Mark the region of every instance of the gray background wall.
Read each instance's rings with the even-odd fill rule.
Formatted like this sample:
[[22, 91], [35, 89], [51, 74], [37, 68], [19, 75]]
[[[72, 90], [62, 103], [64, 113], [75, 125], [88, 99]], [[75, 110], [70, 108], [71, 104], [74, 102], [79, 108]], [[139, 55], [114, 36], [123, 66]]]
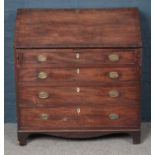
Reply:
[[150, 121], [150, 86], [151, 81], [150, 80], [150, 60], [151, 62], [150, 56], [151, 58], [150, 49], [150, 37], [151, 33], [150, 26], [151, 21], [150, 8], [151, 3], [150, 0], [5, 0], [5, 33], [4, 31], [5, 37], [5, 74], [4, 72], [5, 78], [5, 122], [16, 122], [16, 110], [15, 106], [16, 102], [15, 98], [15, 92], [14, 73], [13, 69], [14, 64], [13, 59], [13, 41], [15, 26], [15, 22], [16, 12], [17, 8], [93, 8], [116, 7], [138, 7], [141, 13], [141, 26], [143, 42], [144, 49], [143, 52], [143, 66], [142, 89], [142, 120], [145, 121]]

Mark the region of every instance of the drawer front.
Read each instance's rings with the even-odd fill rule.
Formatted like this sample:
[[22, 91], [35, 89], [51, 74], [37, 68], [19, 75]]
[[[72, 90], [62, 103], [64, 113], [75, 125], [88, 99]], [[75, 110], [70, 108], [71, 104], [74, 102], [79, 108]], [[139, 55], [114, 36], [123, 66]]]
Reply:
[[20, 50], [21, 53], [22, 51], [22, 59], [21, 61], [23, 66], [31, 65], [32, 66], [45, 66], [49, 65], [53, 67], [54, 66], [58, 67], [58, 66], [62, 67], [73, 66], [77, 66], [94, 65], [99, 64], [97, 65], [104, 64], [133, 64], [137, 63], [138, 59], [138, 50], [120, 49], [80, 49], [76, 50], [70, 49], [40, 49], [36, 50], [31, 49], [33, 50]]
[[40, 129], [44, 130], [51, 129], [55, 129], [59, 130], [66, 129], [97, 129], [114, 128], [137, 127], [138, 124], [139, 126], [139, 105], [122, 105], [118, 106], [112, 105], [108, 105], [103, 107], [103, 106], [92, 108], [94, 107], [81, 106], [83, 107], [77, 106], [68, 107], [54, 108], [21, 108], [20, 111], [20, 128], [23, 129], [29, 129], [33, 130], [34, 129], [38, 130]]
[[44, 82], [66, 81], [70, 82], [81, 81], [88, 82], [86, 81], [99, 82], [103, 82], [122, 81], [136, 81], [140, 79], [140, 72], [138, 67], [134, 67], [122, 68], [117, 67], [113, 68], [107, 67], [105, 68], [68, 68], [60, 69], [62, 68], [57, 69], [53, 68], [54, 69], [48, 68], [50, 69], [44, 68], [33, 68], [27, 69], [29, 68], [23, 69], [22, 68], [19, 72], [19, 81], [36, 82]]
[[80, 104], [81, 105], [87, 105], [89, 106], [94, 105], [107, 104], [114, 103], [114, 104], [119, 106], [119, 103], [126, 104], [128, 103], [131, 104], [139, 103], [140, 96], [139, 95], [139, 86], [134, 85], [136, 86], [132, 86], [124, 87], [126, 86], [120, 87], [20, 87], [20, 93], [19, 91], [20, 97], [20, 105], [25, 107], [30, 106], [47, 106], [56, 107], [74, 105]]

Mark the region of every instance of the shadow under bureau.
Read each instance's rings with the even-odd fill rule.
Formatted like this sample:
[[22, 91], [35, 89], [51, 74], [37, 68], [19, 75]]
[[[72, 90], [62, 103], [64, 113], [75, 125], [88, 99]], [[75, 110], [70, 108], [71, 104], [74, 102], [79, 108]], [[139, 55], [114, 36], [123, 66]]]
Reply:
[[15, 65], [16, 81], [17, 103], [18, 139], [20, 145], [25, 145], [29, 134], [49, 134], [55, 136], [70, 138], [90, 138], [108, 134], [119, 133], [129, 133], [133, 138], [133, 143], [140, 143], [140, 90], [141, 62], [141, 53], [142, 47], [140, 31], [139, 13], [136, 8], [122, 8], [118, 9], [18, 9], [17, 14], [15, 40]]

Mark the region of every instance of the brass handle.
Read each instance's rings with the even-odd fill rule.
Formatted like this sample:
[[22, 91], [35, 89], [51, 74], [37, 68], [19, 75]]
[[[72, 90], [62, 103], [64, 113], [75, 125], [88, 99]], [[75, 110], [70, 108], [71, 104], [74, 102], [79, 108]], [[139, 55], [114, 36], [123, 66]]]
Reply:
[[119, 73], [114, 71], [108, 73], [110, 74], [108, 76], [110, 77], [108, 78], [115, 79], [119, 77]]
[[118, 120], [119, 119], [119, 115], [115, 113], [111, 113], [110, 115], [109, 113], [109, 119], [114, 120]]
[[113, 90], [109, 91], [109, 96], [112, 97], [118, 97], [119, 96], [119, 92], [116, 90]]
[[49, 97], [49, 95], [46, 91], [42, 91], [38, 93], [38, 97], [42, 99], [45, 99]]
[[76, 59], [79, 59], [80, 58], [80, 54], [78, 53], [76, 53]]
[[110, 54], [108, 57], [111, 62], [115, 62], [119, 61], [119, 56], [116, 54]]
[[44, 55], [41, 54], [37, 56], [37, 60], [40, 62], [45, 62], [47, 59], [48, 58]]
[[48, 120], [49, 116], [50, 115], [44, 113], [40, 115], [40, 119], [44, 120]]
[[49, 75], [45, 72], [39, 72], [38, 74], [38, 78], [41, 79], [46, 79], [48, 76]]

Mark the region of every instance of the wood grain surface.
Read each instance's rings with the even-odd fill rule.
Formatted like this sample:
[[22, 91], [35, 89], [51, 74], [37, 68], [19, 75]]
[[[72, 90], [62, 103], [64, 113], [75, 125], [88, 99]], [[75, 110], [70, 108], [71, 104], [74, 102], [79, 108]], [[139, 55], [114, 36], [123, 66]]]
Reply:
[[[72, 105], [81, 105], [94, 106], [104, 104], [108, 104], [112, 103], [119, 106], [119, 103], [126, 104], [126, 103], [133, 104], [139, 104], [140, 97], [139, 93], [135, 93], [135, 92], [139, 92], [139, 85], [134, 85], [132, 86], [127, 86], [111, 87], [113, 86], [105, 87], [20, 87], [20, 94], [19, 92], [20, 98], [20, 106], [29, 107], [33, 106], [34, 107], [48, 107], [60, 107]], [[43, 91], [48, 93], [48, 97], [44, 99], [39, 98], [38, 96], [39, 92]], [[117, 97], [113, 97], [109, 96], [109, 92], [114, 90], [118, 91], [119, 95]], [[77, 88], [79, 88], [81, 92], [77, 92]]]
[[[134, 108], [132, 104], [115, 106], [113, 104], [111, 105], [107, 105], [101, 106], [94, 108], [86, 106], [72, 106], [68, 107], [52, 108], [21, 108], [20, 113], [20, 127], [24, 129], [34, 129], [38, 130], [40, 129], [44, 130], [49, 129], [55, 129], [59, 130], [64, 129], [104, 129], [112, 127], [114, 128], [129, 127], [138, 127], [139, 125], [139, 105], [135, 105]], [[119, 115], [119, 119], [117, 120], [110, 120], [108, 115], [112, 113], [115, 113]], [[40, 117], [41, 114], [48, 114], [48, 119], [43, 121]], [[77, 108], [80, 108], [80, 113], [77, 113]]]
[[[107, 64], [110, 65], [123, 65], [127, 64], [129, 65], [133, 65], [138, 63], [138, 58], [140, 50], [138, 49], [29, 49], [23, 50], [25, 49], [21, 49], [17, 51], [22, 54], [21, 55], [21, 62], [20, 66], [25, 68], [26, 67], [73, 67], [78, 66], [76, 67], [89, 66], [93, 66], [98, 65], [102, 66]], [[117, 55], [119, 59], [119, 60], [114, 62], [109, 59], [109, 56], [114, 54]], [[43, 62], [38, 61], [38, 58], [40, 55], [46, 57], [46, 60]]]
[[[142, 51], [142, 45], [140, 31], [139, 13], [137, 8], [122, 8], [118, 9], [18, 9], [17, 14], [15, 40], [15, 56], [15, 76], [16, 82], [17, 104], [18, 138], [20, 145], [25, 145], [29, 134], [38, 133], [43, 133], [53, 135], [59, 135], [64, 137], [89, 138], [94, 136], [121, 132], [125, 132], [131, 134], [133, 138], [133, 143], [140, 143], [140, 124], [141, 118], [140, 113], [141, 105], [140, 103], [141, 97], [140, 93], [141, 89], [140, 82], [141, 77]], [[117, 73], [118, 77], [113, 79], [108, 76], [112, 72]], [[109, 95], [112, 90], [119, 94], [115, 98]], [[110, 58], [110, 54], [119, 60], [113, 62]], [[43, 99], [38, 93], [44, 92]]]
[[18, 10], [17, 14], [16, 29], [16, 33], [15, 48], [53, 48], [83, 47], [129, 47], [141, 47], [139, 16], [138, 10], [135, 8], [129, 8], [127, 9], [76, 9], [78, 10], [70, 9], [26, 9], [22, 9]]
[[[111, 82], [116, 81], [114, 82], [121, 81], [138, 81], [140, 78], [140, 72], [138, 67], [107, 67], [103, 68], [79, 68], [79, 75], [78, 73], [77, 75], [77, 70], [78, 68], [61, 68], [57, 69], [45, 68], [30, 68], [24, 69], [19, 71], [19, 81], [32, 82], [43, 82], [68, 81], [72, 82], [81, 81], [88, 82], [86, 81], [95, 82]], [[111, 79], [109, 76], [110, 71], [111, 72], [117, 72], [119, 75], [119, 77], [115, 79]], [[37, 75], [41, 72], [43, 72], [47, 74], [47, 78], [43, 79], [39, 79]]]

